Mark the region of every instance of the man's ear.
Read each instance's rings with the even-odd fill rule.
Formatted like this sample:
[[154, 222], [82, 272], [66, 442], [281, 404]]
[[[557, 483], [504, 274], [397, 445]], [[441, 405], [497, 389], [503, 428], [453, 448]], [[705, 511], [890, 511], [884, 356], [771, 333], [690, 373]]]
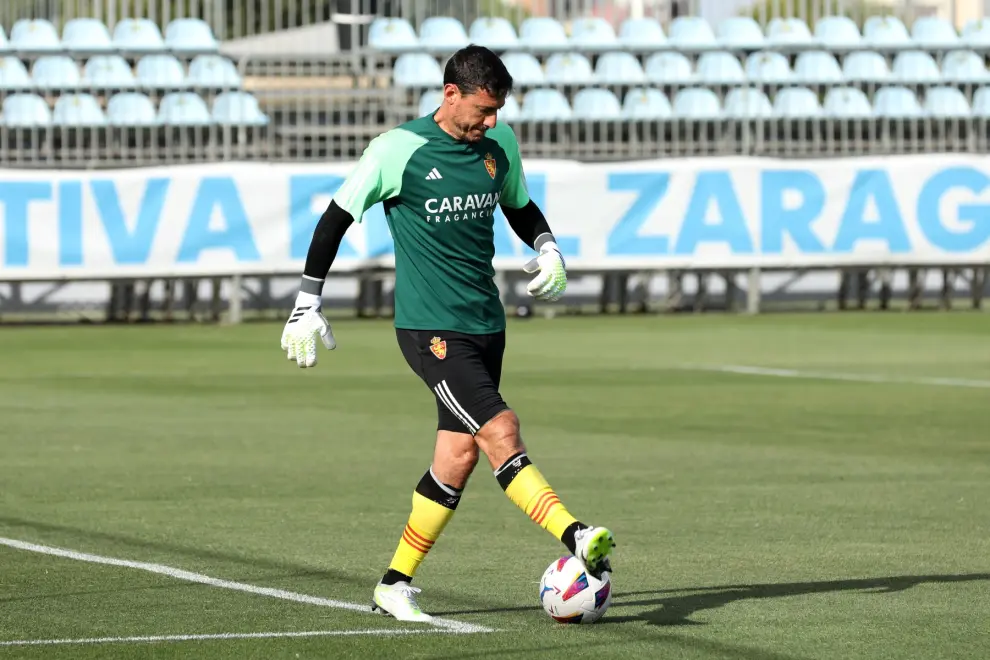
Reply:
[[445, 85], [443, 90], [444, 98], [445, 102], [452, 102], [458, 100], [460, 96], [460, 91], [457, 85], [451, 83]]

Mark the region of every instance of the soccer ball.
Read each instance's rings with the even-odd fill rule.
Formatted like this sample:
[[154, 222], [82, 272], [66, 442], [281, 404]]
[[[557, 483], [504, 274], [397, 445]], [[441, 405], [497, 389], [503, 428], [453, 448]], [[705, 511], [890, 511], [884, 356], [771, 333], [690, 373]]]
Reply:
[[600, 580], [588, 574], [580, 560], [572, 556], [564, 556], [550, 564], [543, 575], [540, 584], [540, 600], [545, 611], [557, 622], [572, 624], [588, 624], [596, 622], [605, 614], [611, 603], [611, 585], [609, 573], [605, 572]]

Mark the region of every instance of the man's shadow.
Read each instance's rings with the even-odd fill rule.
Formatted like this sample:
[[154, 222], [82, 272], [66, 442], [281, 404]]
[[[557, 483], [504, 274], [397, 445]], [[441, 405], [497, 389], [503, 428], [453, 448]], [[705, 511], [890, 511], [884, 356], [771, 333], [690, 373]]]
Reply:
[[716, 609], [741, 600], [777, 598], [835, 592], [853, 591], [880, 594], [900, 592], [925, 583], [938, 584], [990, 580], [990, 572], [958, 575], [902, 576], [811, 582], [768, 584], [730, 585], [662, 591], [642, 591], [617, 594], [612, 608], [653, 607], [647, 611], [633, 615], [605, 616], [601, 622], [618, 623], [636, 621], [643, 621], [656, 626], [704, 625], [689, 618], [700, 611]]
[[[938, 584], [978, 581], [990, 581], [990, 572], [956, 575], [901, 576], [810, 582], [734, 585], [648, 590], [614, 594], [610, 612], [598, 624], [642, 621], [655, 626], [674, 626], [705, 625], [689, 618], [700, 611], [716, 609], [741, 600], [777, 598], [845, 591], [881, 594], [899, 592], [925, 583]], [[477, 609], [441, 612], [436, 615], [447, 616], [496, 612], [533, 611], [532, 605], [518, 608]], [[627, 608], [651, 608], [646, 612], [626, 615], [620, 613]], [[614, 615], [613, 610], [619, 610], [620, 614]]]

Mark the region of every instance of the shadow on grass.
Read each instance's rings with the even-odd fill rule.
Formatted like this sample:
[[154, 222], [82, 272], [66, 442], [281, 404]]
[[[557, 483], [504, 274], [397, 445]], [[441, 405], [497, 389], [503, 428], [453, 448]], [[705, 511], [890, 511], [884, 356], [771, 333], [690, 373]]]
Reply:
[[689, 619], [693, 615], [702, 611], [716, 609], [738, 601], [779, 598], [838, 592], [867, 592], [877, 594], [901, 592], [922, 584], [943, 584], [978, 581], [990, 581], [990, 573], [950, 575], [899, 576], [810, 582], [716, 586], [689, 590], [696, 593], [684, 595], [661, 595], [665, 592], [646, 591], [628, 592], [617, 596], [613, 606], [626, 607], [653, 607], [648, 611], [633, 615], [606, 617], [602, 622], [620, 623], [630, 621], [644, 621], [656, 626], [704, 625]]
[[[867, 592], [880, 594], [900, 592], [922, 584], [941, 584], [990, 580], [990, 572], [954, 575], [900, 576], [811, 582], [737, 585], [647, 590], [633, 592], [615, 593], [611, 611], [598, 625], [641, 621], [656, 626], [681, 626], [704, 625], [689, 618], [700, 611], [716, 609], [735, 602], [745, 600], [778, 598], [836, 592]], [[531, 606], [493, 610], [474, 609], [438, 612], [438, 616], [477, 614], [496, 612], [529, 611]], [[641, 613], [627, 615], [620, 613], [627, 608], [653, 608]]]

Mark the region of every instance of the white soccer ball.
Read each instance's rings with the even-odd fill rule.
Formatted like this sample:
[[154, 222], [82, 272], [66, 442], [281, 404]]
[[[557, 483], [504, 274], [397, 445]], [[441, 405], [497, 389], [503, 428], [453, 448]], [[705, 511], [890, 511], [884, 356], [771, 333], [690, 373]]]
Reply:
[[611, 603], [611, 585], [609, 573], [605, 572], [600, 580], [588, 574], [580, 560], [572, 556], [565, 556], [553, 562], [545, 571], [540, 582], [540, 600], [546, 612], [557, 622], [571, 624], [588, 624], [596, 622], [605, 614]]

